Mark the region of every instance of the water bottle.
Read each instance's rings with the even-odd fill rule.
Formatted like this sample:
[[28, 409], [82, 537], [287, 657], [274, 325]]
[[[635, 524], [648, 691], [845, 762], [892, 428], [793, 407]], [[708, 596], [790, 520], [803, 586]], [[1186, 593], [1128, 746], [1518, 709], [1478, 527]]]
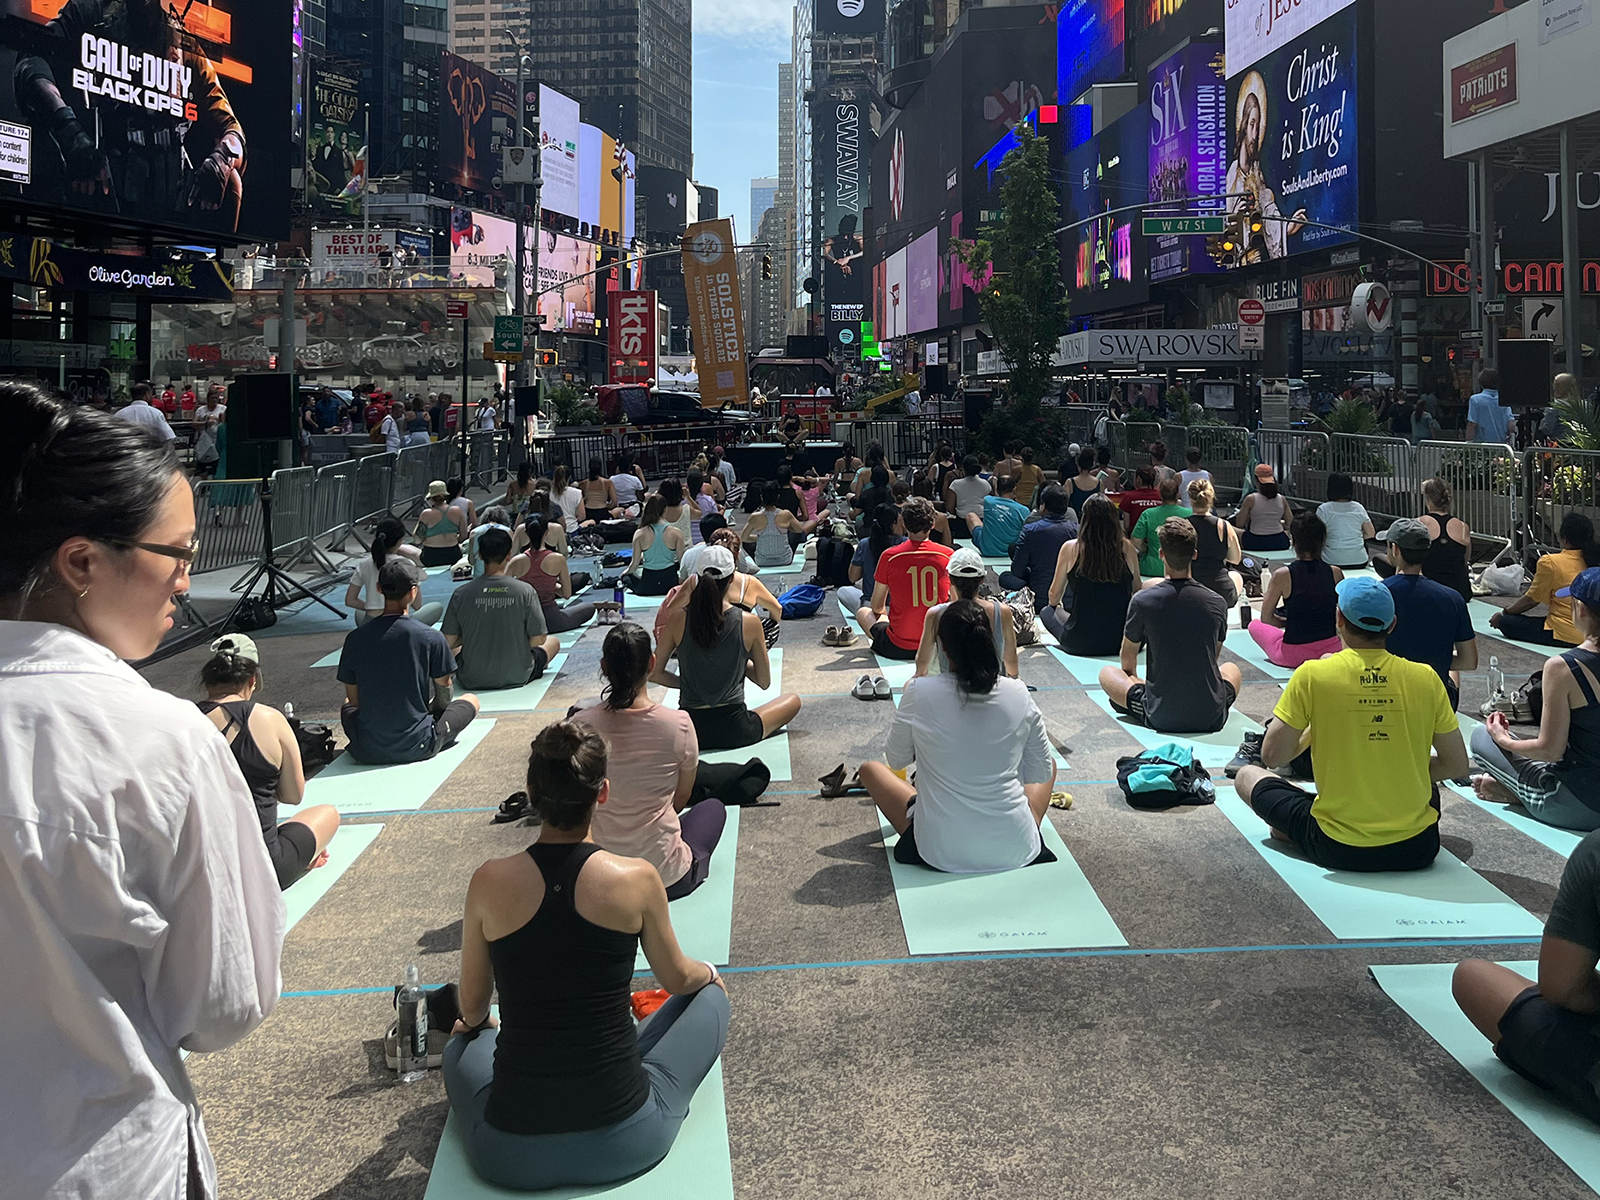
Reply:
[[397, 1069], [400, 1083], [412, 1083], [422, 1079], [426, 1076], [428, 1044], [428, 1020], [426, 995], [419, 982], [419, 973], [415, 964], [407, 964], [404, 975], [404, 981], [397, 998], [398, 1017], [397, 1026]]
[[1497, 698], [1504, 695], [1504, 676], [1498, 664], [1498, 656], [1490, 656], [1487, 676], [1490, 698]]
[[613, 600], [618, 606], [618, 617], [621, 618], [625, 613], [625, 590], [619, 577], [619, 579], [614, 588]]
[[283, 706], [283, 712], [286, 719], [292, 724], [295, 718], [294, 709], [292, 702], [285, 702]]

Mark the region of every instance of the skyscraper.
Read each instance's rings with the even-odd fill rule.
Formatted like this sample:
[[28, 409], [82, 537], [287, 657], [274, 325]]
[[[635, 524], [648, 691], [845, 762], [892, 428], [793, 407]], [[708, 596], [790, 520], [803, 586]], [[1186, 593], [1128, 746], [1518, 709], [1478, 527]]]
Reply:
[[326, 9], [326, 48], [329, 59], [354, 65], [360, 72], [362, 100], [369, 105], [373, 176], [408, 177], [416, 191], [427, 192], [437, 165], [441, 53], [448, 43], [446, 0], [331, 0]]
[[779, 181], [777, 177], [763, 177], [750, 180], [750, 222], [748, 228], [751, 236], [759, 229], [762, 217], [768, 208], [773, 206], [778, 189]]

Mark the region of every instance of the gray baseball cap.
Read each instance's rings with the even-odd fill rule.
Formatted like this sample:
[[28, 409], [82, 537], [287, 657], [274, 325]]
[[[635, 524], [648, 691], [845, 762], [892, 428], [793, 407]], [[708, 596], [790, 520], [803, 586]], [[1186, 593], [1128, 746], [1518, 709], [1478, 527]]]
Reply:
[[1379, 536], [1379, 540], [1384, 540], [1398, 546], [1403, 550], [1416, 551], [1428, 550], [1433, 540], [1427, 528], [1420, 520], [1409, 518], [1402, 518], [1392, 522], [1388, 528]]

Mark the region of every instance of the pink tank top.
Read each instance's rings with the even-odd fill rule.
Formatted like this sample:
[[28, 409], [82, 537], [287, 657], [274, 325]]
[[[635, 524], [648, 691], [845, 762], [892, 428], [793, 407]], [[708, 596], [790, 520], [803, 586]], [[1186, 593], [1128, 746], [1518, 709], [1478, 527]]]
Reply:
[[530, 556], [530, 567], [522, 579], [533, 587], [538, 595], [542, 605], [549, 605], [555, 603], [560, 584], [559, 577], [549, 574], [542, 569], [543, 562], [553, 552], [547, 549], [541, 549]]

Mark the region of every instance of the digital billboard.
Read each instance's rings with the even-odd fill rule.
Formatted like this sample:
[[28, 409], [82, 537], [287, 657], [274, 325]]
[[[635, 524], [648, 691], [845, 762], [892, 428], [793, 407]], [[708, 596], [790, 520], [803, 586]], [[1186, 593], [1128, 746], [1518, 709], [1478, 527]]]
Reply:
[[[524, 295], [535, 292], [532, 257], [536, 244], [539, 252], [537, 311], [546, 317], [544, 330], [592, 334], [597, 330], [596, 276], [598, 245], [529, 224], [524, 227]], [[515, 222], [504, 218], [464, 208], [453, 208], [451, 219], [450, 279], [472, 287], [497, 288], [514, 294], [512, 277], [515, 267]]]
[[[858, 328], [866, 300], [864, 242], [861, 228], [863, 211], [869, 200], [872, 133], [866, 93], [844, 88], [816, 104], [813, 121], [815, 144], [813, 177], [821, 197], [823, 252], [823, 297], [829, 315], [827, 336], [835, 342], [841, 329]], [[855, 314], [854, 319], [832, 320], [835, 307]]]
[[939, 233], [934, 229], [926, 232], [911, 242], [906, 250], [906, 333], [915, 334], [934, 329], [939, 325], [938, 299], [939, 269]]
[[538, 274], [540, 293], [537, 311], [546, 316], [545, 330], [562, 330], [591, 335], [597, 330], [596, 276], [598, 249], [597, 244], [547, 230], [529, 228], [525, 231], [530, 239], [537, 237], [539, 246]]
[[1149, 112], [1137, 107], [1066, 156], [1065, 222], [1077, 226], [1068, 236], [1065, 267], [1075, 313], [1101, 311], [1148, 299], [1148, 251], [1145, 239], [1136, 232], [1142, 214], [1134, 206], [1144, 203], [1148, 190]]
[[175, 4], [170, 0], [4, 0], [0, 69], [11, 85], [0, 89], [0, 120], [10, 126], [7, 170], [0, 178], [0, 200], [93, 214], [115, 222], [161, 227], [230, 242], [277, 239], [288, 234], [289, 183], [293, 143], [291, 5], [235, 0]]
[[1359, 180], [1355, 10], [1347, 10], [1284, 44], [1228, 81], [1229, 161], [1226, 185], [1228, 212], [1261, 218], [1261, 231], [1247, 235], [1243, 263], [1248, 265], [1352, 241], [1354, 235], [1322, 226], [1355, 227], [1359, 216]]
[[[1223, 212], [1224, 201], [1204, 199], [1223, 195], [1226, 170], [1227, 93], [1220, 44], [1192, 43], [1150, 68], [1149, 86], [1148, 200], [1174, 202], [1171, 209], [1152, 209], [1148, 215], [1199, 215]], [[1218, 269], [1206, 253], [1206, 238], [1197, 235], [1153, 238], [1150, 248], [1150, 278], [1153, 282]]]
[[489, 193], [501, 168], [500, 159], [501, 137], [493, 132], [497, 115], [509, 125], [515, 114], [516, 99], [513, 86], [498, 75], [465, 58], [444, 51], [440, 82], [438, 174], [442, 180], [471, 191]]
[[579, 102], [541, 83], [538, 90], [539, 100], [542, 188], [539, 200], [543, 208], [576, 219], [580, 218], [579, 150], [580, 136]]
[[1058, 104], [1070, 104], [1091, 85], [1117, 79], [1125, 69], [1124, 0], [1066, 0], [1059, 7], [1057, 18], [1058, 62]]
[[1226, 35], [1227, 71], [1229, 79], [1284, 47], [1301, 39], [1320, 23], [1354, 4], [1355, 0], [1229, 0], [1226, 9]]
[[886, 11], [886, 0], [815, 0], [815, 30], [822, 34], [864, 38], [883, 33], [885, 29]]
[[324, 215], [355, 215], [360, 211], [365, 158], [359, 75], [354, 71], [336, 69], [321, 62], [310, 64], [306, 142], [307, 162], [307, 205]]

